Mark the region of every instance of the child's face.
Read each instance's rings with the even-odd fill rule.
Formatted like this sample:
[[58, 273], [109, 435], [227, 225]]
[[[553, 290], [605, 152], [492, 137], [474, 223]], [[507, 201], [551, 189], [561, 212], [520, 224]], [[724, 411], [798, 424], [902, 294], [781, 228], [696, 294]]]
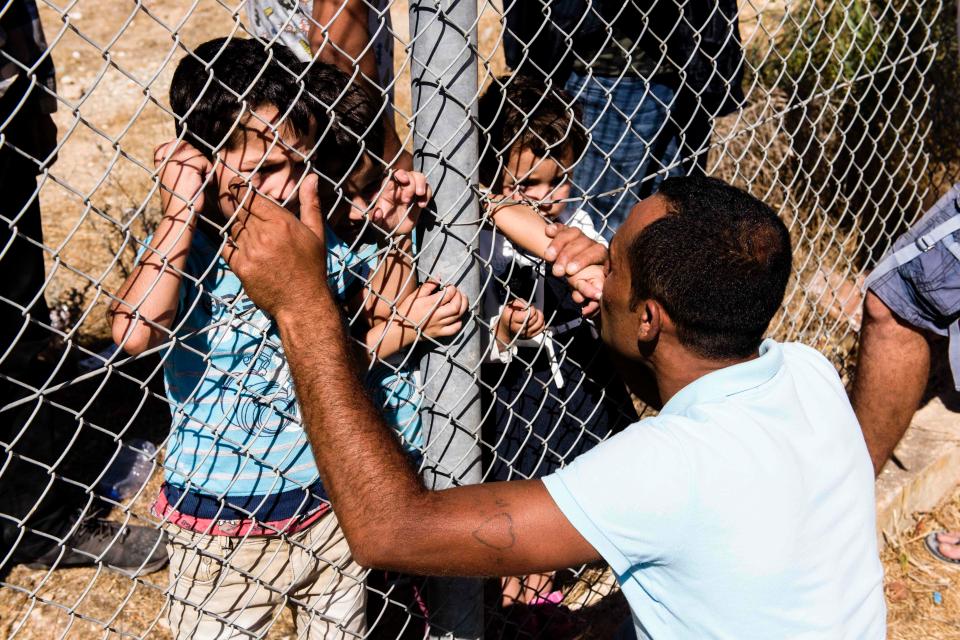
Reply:
[[371, 210], [371, 206], [378, 196], [384, 179], [384, 170], [381, 164], [375, 162], [365, 153], [362, 161], [342, 184], [342, 193], [336, 193], [330, 184], [321, 179], [321, 201], [325, 210], [331, 209], [329, 220], [334, 229], [347, 238], [352, 240], [362, 230]]
[[540, 205], [539, 209], [546, 217], [553, 218], [562, 212], [566, 205], [564, 201], [570, 195], [570, 166], [572, 162], [572, 151], [566, 149], [558, 161], [552, 157], [538, 157], [528, 148], [519, 149], [515, 146], [511, 151], [508, 161], [503, 170], [503, 182], [502, 195], [512, 199], [524, 199], [533, 201]]
[[297, 187], [305, 167], [305, 159], [314, 145], [316, 136], [315, 123], [311, 122], [310, 131], [305, 135], [298, 135], [288, 126], [276, 124], [279, 119], [278, 109], [272, 105], [258, 108], [240, 123], [240, 129], [233, 144], [219, 153], [219, 160], [215, 169], [219, 208], [226, 218], [233, 216], [238, 204], [229, 191], [229, 185], [239, 176], [255, 188], [258, 194], [271, 198], [295, 213], [298, 209]]

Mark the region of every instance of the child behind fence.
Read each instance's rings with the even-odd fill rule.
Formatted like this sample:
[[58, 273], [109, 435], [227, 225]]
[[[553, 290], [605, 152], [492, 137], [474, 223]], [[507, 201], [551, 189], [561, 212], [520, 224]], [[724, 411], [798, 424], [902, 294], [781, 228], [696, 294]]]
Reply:
[[[170, 534], [170, 625], [177, 637], [225, 637], [264, 633], [291, 602], [300, 637], [362, 636], [366, 633], [364, 572], [353, 560], [326, 498], [299, 415], [291, 379], [274, 322], [248, 299], [220, 253], [233, 211], [254, 196], [272, 198], [296, 214], [299, 202], [332, 192], [304, 173], [308, 159], [315, 158], [320, 170], [356, 186], [363, 171], [383, 149], [376, 109], [359, 88], [351, 88], [341, 72], [322, 64], [306, 69], [283, 47], [267, 50], [254, 40], [218, 39], [205, 43], [181, 60], [171, 83], [171, 104], [183, 142], [163, 145], [157, 151], [164, 216], [112, 307], [114, 340], [132, 355], [163, 345], [164, 379], [174, 418], [164, 462], [166, 478], [153, 510]], [[411, 291], [400, 270], [381, 269], [328, 231], [327, 238], [329, 284], [346, 308], [382, 344], [392, 337], [396, 351], [411, 339], [407, 320], [393, 312]], [[430, 194], [422, 175], [407, 173], [376, 182], [375, 212], [381, 225], [398, 234], [407, 233]], [[401, 378], [383, 397], [395, 403], [386, 410], [409, 450], [417, 449], [419, 433], [416, 397]], [[419, 318], [420, 330], [454, 331], [459, 317], [449, 311], [442, 321]], [[365, 210], [370, 206], [358, 189], [340, 188]], [[371, 126], [353, 131], [338, 116], [348, 115]]]
[[[480, 235], [480, 254], [495, 276], [484, 297], [485, 320], [489, 320], [491, 339], [482, 376], [492, 405], [484, 429], [486, 442], [492, 443], [492, 458], [486, 476], [490, 480], [538, 478], [554, 471], [637, 418], [627, 392], [612, 377], [612, 366], [592, 324], [581, 317], [580, 308], [571, 301], [567, 282], [545, 274], [542, 262], [529, 256], [497, 231], [485, 228]], [[481, 179], [495, 201], [526, 201], [550, 221], [578, 228], [589, 237], [601, 240], [584, 209], [567, 207], [572, 167], [584, 149], [585, 138], [571, 97], [561, 91], [544, 91], [542, 86], [522, 76], [496, 78], [479, 101], [479, 118], [486, 142], [481, 160]], [[544, 575], [504, 582], [504, 604], [557, 604], [561, 594], [552, 590], [552, 577]]]
[[398, 170], [389, 175], [371, 147], [382, 149], [383, 127], [376, 117], [378, 112], [372, 97], [338, 68], [320, 64], [307, 77], [307, 90], [321, 108], [330, 108], [335, 124], [330, 133], [336, 141], [337, 156], [324, 159], [319, 190], [322, 211], [328, 216], [328, 233], [346, 243], [360, 260], [351, 270], [356, 276], [344, 299], [353, 300], [353, 317], [357, 307], [368, 307], [367, 322], [352, 322], [351, 334], [366, 347], [369, 364], [366, 379], [368, 391], [400, 434], [412, 457], [418, 458], [424, 446], [419, 412], [422, 402], [418, 369], [411, 348], [420, 331], [428, 340], [451, 336], [460, 330], [468, 301], [453, 284], [441, 288], [432, 280], [418, 286], [413, 267], [415, 250], [413, 239], [416, 215], [401, 203], [387, 216], [381, 203], [394, 195], [389, 192], [408, 185], [424, 204], [431, 196], [423, 174]]

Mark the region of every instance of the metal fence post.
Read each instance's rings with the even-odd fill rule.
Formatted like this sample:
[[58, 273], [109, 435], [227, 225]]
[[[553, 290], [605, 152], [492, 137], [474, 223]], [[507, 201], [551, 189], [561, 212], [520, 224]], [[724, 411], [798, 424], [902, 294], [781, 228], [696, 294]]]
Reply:
[[[412, 96], [414, 119], [414, 144], [417, 167], [427, 175], [434, 190], [435, 221], [427, 225], [419, 256], [420, 274], [427, 273], [445, 283], [455, 283], [473, 304], [478, 298], [480, 275], [473, 250], [480, 208], [473, 188], [477, 181], [478, 137], [474, 119], [478, 84], [476, 48], [477, 0], [414, 0], [409, 4], [412, 41]], [[480, 355], [479, 335], [476, 323], [469, 318], [464, 330], [442, 349], [428, 351], [421, 363], [427, 401], [424, 416], [427, 444], [424, 477], [428, 487], [437, 488], [481, 482], [479, 439], [480, 422], [479, 389], [476, 377]], [[432, 638], [480, 639], [483, 634], [483, 591], [480, 579], [431, 578], [427, 593]]]

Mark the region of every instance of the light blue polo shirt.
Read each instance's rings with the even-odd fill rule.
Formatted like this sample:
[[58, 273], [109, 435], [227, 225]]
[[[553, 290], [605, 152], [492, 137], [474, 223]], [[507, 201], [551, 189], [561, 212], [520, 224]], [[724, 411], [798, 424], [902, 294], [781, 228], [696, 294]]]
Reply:
[[885, 637], [885, 605], [876, 538], [873, 470], [858, 423], [836, 371], [821, 354], [803, 345], [765, 340], [756, 359], [710, 373], [692, 383], [671, 398], [658, 416], [642, 420], [542, 480], [563, 514], [613, 568], [633, 613], [638, 638], [821, 639], [867, 640]]

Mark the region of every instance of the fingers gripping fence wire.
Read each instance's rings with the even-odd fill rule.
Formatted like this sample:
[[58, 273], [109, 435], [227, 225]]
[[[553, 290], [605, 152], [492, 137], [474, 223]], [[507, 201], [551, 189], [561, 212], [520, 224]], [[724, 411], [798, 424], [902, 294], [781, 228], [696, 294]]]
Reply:
[[[431, 487], [543, 477], [652, 410], [618, 384], [592, 318], [583, 320], [569, 281], [551, 276], [524, 230], [555, 220], [606, 243], [638, 199], [652, 195], [665, 177], [702, 172], [733, 182], [773, 205], [791, 229], [795, 250], [794, 276], [771, 332], [824, 350], [846, 377], [851, 373], [864, 276], [895, 238], [954, 182], [957, 70], [954, 8], [939, 2], [846, 0], [763, 2], [646, 0], [312, 1], [0, 0], [0, 585], [0, 636], [5, 637], [527, 637], [608, 637], [628, 614], [609, 569], [599, 565], [500, 581], [428, 579], [363, 569], [353, 560], [314, 467], [276, 326], [251, 302], [221, 256], [236, 208], [275, 204], [297, 213], [312, 179], [327, 222], [328, 276], [367, 368], [364, 384]], [[432, 203], [422, 209], [415, 195], [420, 180], [432, 187]]]

